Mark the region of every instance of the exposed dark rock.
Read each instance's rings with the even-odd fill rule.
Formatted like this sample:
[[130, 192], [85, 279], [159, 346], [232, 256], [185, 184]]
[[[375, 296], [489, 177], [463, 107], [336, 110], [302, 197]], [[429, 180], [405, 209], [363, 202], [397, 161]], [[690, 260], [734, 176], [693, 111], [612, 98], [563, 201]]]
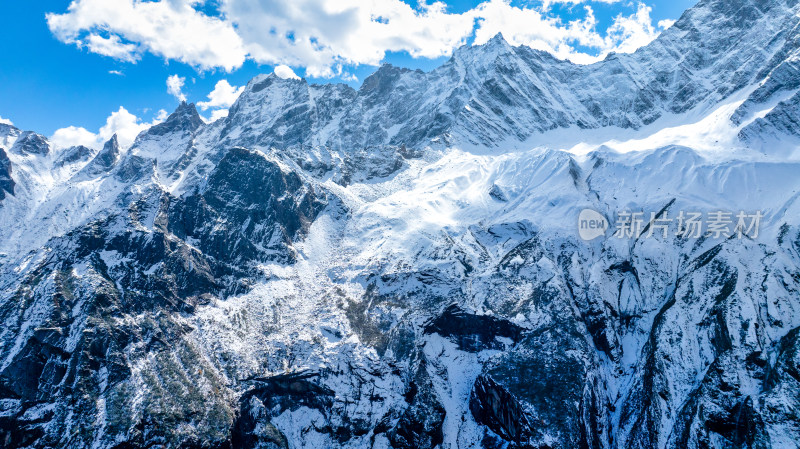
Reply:
[[596, 351], [587, 340], [587, 336], [581, 325], [580, 317], [576, 315], [568, 295], [552, 287], [540, 287], [534, 292], [533, 301], [529, 306], [548, 314], [547, 324], [527, 331], [522, 341], [487, 365], [485, 372], [525, 407], [529, 432], [526, 440], [534, 447], [562, 447], [593, 448], [602, 444], [601, 434], [608, 430], [602, 385], [592, 377], [596, 367], [593, 357]]
[[178, 108], [163, 122], [150, 128], [144, 135], [161, 136], [172, 133], [186, 133], [190, 134], [196, 131], [204, 123], [193, 103], [189, 104], [182, 101]]
[[249, 380], [254, 386], [247, 395], [260, 398], [269, 411], [276, 407], [282, 410], [306, 407], [322, 410], [330, 407], [334, 392], [312, 381], [320, 375], [316, 373], [302, 372], [294, 374], [280, 375], [266, 378], [258, 377]]
[[427, 365], [423, 360], [418, 367], [415, 375], [409, 383], [405, 398], [408, 406], [401, 416], [396, 425], [387, 435], [393, 448], [398, 449], [432, 449], [443, 443], [443, 432], [442, 428], [447, 413], [436, 396], [434, 388], [427, 370]]
[[[204, 192], [178, 199], [153, 188], [130, 207], [128, 215], [115, 215], [88, 224], [50, 242], [48, 247], [61, 256], [55, 261], [45, 261], [22, 282], [15, 299], [3, 302], [0, 317], [18, 333], [24, 332], [24, 318], [16, 305], [44, 301], [46, 314], [36, 332], [23, 338], [23, 347], [0, 373], [0, 403], [9, 405], [13, 411], [0, 417], [0, 438], [7, 438], [9, 448], [63, 444], [56, 435], [43, 431], [48, 426], [58, 426], [76, 418], [66, 411], [79, 412], [81, 429], [89, 429], [98, 412], [95, 400], [101, 394], [115, 407], [108, 417], [111, 433], [126, 434], [131, 447], [147, 447], [156, 443], [174, 447], [221, 448], [229, 438], [234, 415], [222, 390], [203, 399], [198, 386], [180, 386], [191, 377], [208, 387], [217, 383], [212, 370], [199, 370], [190, 361], [198, 356], [192, 347], [181, 343], [190, 330], [170, 317], [194, 312], [197, 306], [234, 291], [247, 290], [247, 277], [256, 274], [250, 262], [274, 260], [289, 261], [291, 239], [301, 234], [326, 204], [295, 173], [285, 171], [256, 153], [241, 149], [230, 151], [210, 177]], [[256, 392], [262, 392], [270, 407], [278, 403], [293, 407], [302, 395], [320, 394], [329, 397], [327, 390], [315, 389], [307, 381], [276, 378], [262, 381]], [[158, 362], [142, 374], [153, 380], [136, 412], [131, 408], [132, 393], [123, 390], [130, 384], [131, 369], [126, 357], [151, 357]], [[180, 423], [200, 419], [212, 432], [197, 440], [184, 439], [179, 434]], [[227, 224], [258, 244], [241, 251], [233, 244], [242, 237], [220, 232], [217, 238], [211, 229]], [[198, 214], [215, 217], [208, 228], [193, 229], [194, 234], [186, 235], [187, 220]], [[260, 426], [260, 439], [278, 447], [287, 447], [279, 431]], [[25, 421], [35, 407], [53, 400], [57, 413], [41, 412], [34, 421]], [[94, 282], [91, 287], [82, 286], [73, 271], [80, 266]], [[76, 347], [69, 346], [71, 331], [77, 328], [83, 329]], [[56, 295], [42, 293], [52, 281], [59, 285]], [[324, 409], [330, 405], [329, 398], [314, 404]], [[144, 231], [140, 221], [152, 221], [152, 228]], [[126, 320], [134, 324], [113, 325], [115, 319]], [[113, 140], [106, 145], [107, 154], [116, 148]], [[257, 228], [276, 230], [262, 236]], [[231, 238], [230, 252], [225, 245], [224, 238]], [[88, 431], [79, 438], [91, 439], [93, 434]], [[98, 387], [99, 381], [106, 385], [106, 393]], [[197, 400], [207, 402], [200, 410]], [[246, 222], [258, 219], [249, 229]], [[197, 246], [186, 242], [195, 237]]]
[[497, 184], [493, 184], [489, 191], [489, 195], [496, 200], [502, 202], [506, 202], [509, 200], [508, 199], [505, 193]]
[[451, 305], [444, 310], [441, 315], [427, 323], [424, 329], [425, 333], [435, 333], [448, 338], [455, 342], [462, 351], [477, 352], [488, 349], [503, 349], [506, 345], [497, 337], [509, 339], [513, 343], [519, 342], [523, 335], [524, 329], [508, 321], [489, 315], [477, 315], [469, 314], [462, 310], [456, 305]]
[[769, 139], [773, 139], [773, 144], [777, 144], [781, 141], [794, 141], [800, 133], [800, 93], [799, 93], [780, 103], [762, 118], [758, 118], [752, 123], [743, 128], [739, 135], [742, 140], [750, 142], [765, 138]]
[[243, 395], [240, 401], [240, 410], [232, 431], [232, 447], [253, 448], [288, 448], [289, 445], [285, 437], [269, 420], [287, 410], [295, 410], [302, 407], [306, 407], [326, 413], [331, 405], [334, 393], [326, 388], [319, 385], [312, 380], [319, 376], [313, 373], [297, 373], [264, 378], [254, 378], [249, 381], [254, 387]]
[[14, 195], [15, 182], [12, 177], [12, 165], [3, 148], [0, 148], [0, 202], [8, 195]]
[[116, 134], [110, 140], [105, 143], [103, 148], [86, 167], [83, 168], [79, 174], [80, 177], [87, 178], [94, 178], [109, 172], [112, 170], [120, 159], [120, 149]]
[[65, 149], [59, 158], [55, 161], [54, 166], [59, 167], [79, 162], [87, 162], [94, 154], [94, 150], [81, 145], [76, 146]]
[[300, 237], [328, 202], [325, 192], [319, 192], [295, 173], [285, 171], [277, 164], [266, 159], [263, 155], [241, 148], [232, 148], [223, 158], [209, 177], [204, 189], [189, 195], [169, 206], [166, 228], [181, 239], [193, 238], [203, 253], [218, 260], [242, 268], [252, 262], [268, 260], [290, 262], [295, 259], [291, 247], [293, 239]]
[[21, 134], [12, 147], [10, 151], [30, 155], [47, 155], [50, 151], [50, 145], [44, 137], [34, 132], [26, 131]]
[[122, 182], [130, 183], [139, 180], [145, 180], [153, 176], [155, 172], [155, 160], [145, 158], [135, 155], [129, 155], [120, 161], [119, 167], [114, 174], [115, 178]]
[[508, 441], [519, 444], [524, 442], [530, 434], [530, 424], [521, 403], [502, 386], [488, 375], [480, 375], [475, 383], [470, 396], [469, 407], [473, 417], [478, 423], [486, 426], [493, 432]]

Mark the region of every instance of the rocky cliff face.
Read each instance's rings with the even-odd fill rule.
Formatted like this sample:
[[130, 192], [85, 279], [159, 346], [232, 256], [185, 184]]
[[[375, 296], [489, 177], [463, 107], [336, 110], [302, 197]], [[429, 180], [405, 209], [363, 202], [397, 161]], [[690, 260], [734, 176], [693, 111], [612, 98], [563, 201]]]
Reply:
[[10, 161], [4, 150], [0, 149], [0, 200], [4, 199], [6, 195], [10, 194], [13, 195], [15, 183], [11, 175], [11, 171], [12, 169]]
[[[384, 66], [358, 89], [261, 76], [251, 81], [225, 120], [204, 124], [193, 105], [183, 104], [163, 123], [143, 132], [129, 149], [112, 139], [99, 151], [83, 147], [54, 150], [43, 136], [0, 124], [0, 401], [0, 443], [7, 448], [231, 448], [457, 448], [800, 448], [800, 178], [797, 58], [800, 3], [786, 0], [703, 0], [647, 48], [581, 67], [497, 38], [483, 46], [459, 48], [448, 63], [429, 73]], [[578, 216], [590, 208], [614, 224], [625, 211], [643, 213], [642, 228], [623, 239], [607, 235], [587, 243], [578, 236]], [[732, 212], [729, 234], [688, 236], [675, 224], [663, 233], [657, 220], [687, 212]], [[759, 232], [735, 233], [737, 212], [761, 213]]]

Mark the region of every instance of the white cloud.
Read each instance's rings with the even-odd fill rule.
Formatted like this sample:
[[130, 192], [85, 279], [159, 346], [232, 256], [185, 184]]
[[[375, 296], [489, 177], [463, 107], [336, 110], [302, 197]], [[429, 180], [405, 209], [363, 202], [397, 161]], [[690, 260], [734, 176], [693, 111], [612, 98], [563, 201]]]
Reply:
[[185, 78], [179, 76], [176, 74], [168, 77], [166, 82], [167, 88], [167, 92], [173, 96], [177, 99], [182, 102], [186, 101], [186, 96], [182, 93], [182, 89], [185, 83]]
[[289, 67], [285, 65], [279, 65], [274, 68], [274, 72], [277, 77], [284, 79], [300, 79], [300, 77]]
[[198, 102], [197, 106], [204, 111], [211, 109], [211, 115], [210, 119], [205, 119], [209, 122], [213, 122], [228, 115], [228, 109], [238, 98], [244, 90], [244, 86], [239, 87], [233, 86], [226, 80], [220, 80], [215, 86], [214, 90], [208, 94], [208, 101]]
[[546, 11], [549, 10], [552, 5], [556, 4], [575, 5], [585, 3], [599, 3], [612, 4], [621, 2], [623, 0], [543, 0], [543, 4], [542, 8]]
[[338, 77], [344, 81], [349, 82], [358, 82], [358, 78], [359, 77], [354, 74], [348, 72], [344, 72]]
[[158, 124], [164, 121], [168, 118], [170, 114], [166, 110], [162, 109], [160, 109], [157, 114], [153, 121], [149, 124], [152, 125], [150, 126]]
[[635, 14], [627, 17], [623, 16], [618, 16], [607, 32], [605, 52], [613, 51], [623, 53], [630, 53], [641, 47], [650, 43], [659, 35], [661, 30], [657, 30], [653, 25], [650, 15], [652, 8], [642, 3], [640, 3]]
[[199, 102], [196, 104], [204, 111], [210, 109], [224, 108], [227, 109], [234, 103], [244, 90], [244, 86], [241, 87], [231, 86], [227, 80], [220, 80], [215, 86], [214, 90], [208, 94], [209, 101]]
[[152, 126], [154, 123], [142, 123], [140, 119], [136, 116], [127, 111], [124, 107], [120, 107], [118, 111], [113, 112], [107, 119], [106, 124], [100, 128], [98, 135], [102, 141], [108, 140], [116, 133], [120, 146], [125, 147], [129, 147], [133, 142], [138, 134]]
[[[611, 52], [630, 53], [654, 40], [661, 32], [661, 27], [654, 27], [650, 16], [651, 8], [642, 3], [638, 4], [636, 12], [629, 16], [618, 15], [603, 36], [596, 31], [597, 21], [593, 10], [589, 5], [584, 7], [586, 14], [583, 19], [572, 21], [565, 25], [557, 19], [545, 16], [534, 10], [511, 6], [506, 0], [492, 0], [479, 5], [479, 27], [476, 32], [475, 44], [483, 44], [500, 32], [512, 45], [525, 45], [541, 50], [547, 51], [560, 58], [583, 64], [595, 62], [602, 59]], [[574, 50], [576, 42], [580, 46], [596, 49], [598, 54], [592, 55]]]
[[112, 35], [108, 38], [95, 34], [90, 34], [84, 42], [89, 51], [105, 56], [128, 62], [135, 62], [139, 57], [136, 53], [137, 48], [135, 44], [123, 43], [118, 35]]
[[[198, 6], [205, 5], [205, 0], [116, 0], [73, 0], [65, 14], [47, 14], [48, 25], [58, 39], [121, 60], [134, 60], [145, 52], [188, 63], [203, 69], [221, 68], [229, 71], [238, 67], [248, 58], [264, 64], [305, 68], [306, 75], [316, 77], [346, 76], [342, 65], [379, 64], [388, 52], [406, 51], [413, 56], [431, 58], [448, 55], [474, 35], [476, 43], [482, 43], [501, 31], [511, 43], [528, 45], [577, 62], [591, 62], [612, 51], [629, 52], [651, 41], [669, 22], [652, 25], [649, 6], [639, 3], [633, 15], [617, 17], [607, 32], [599, 32], [593, 11], [587, 3], [617, 3], [621, 0], [545, 0], [541, 7], [512, 6], [511, 0], [487, 0], [462, 13], [448, 13], [446, 3], [420, 0], [415, 8], [401, 0], [218, 0], [213, 16], [202, 12]], [[574, 5], [584, 4], [585, 13], [582, 18], [566, 23], [548, 13], [548, 8], [555, 3]], [[589, 54], [575, 49], [589, 49]]]
[[69, 126], [69, 127], [58, 129], [49, 139], [52, 145], [56, 148], [67, 148], [80, 145], [92, 148], [96, 148], [98, 145], [98, 135], [87, 130], [81, 127]]
[[228, 20], [235, 24], [249, 55], [258, 62], [276, 65], [304, 66], [309, 76], [333, 76], [337, 74], [335, 68], [337, 64], [380, 64], [387, 51], [406, 51], [416, 57], [436, 57], [449, 54], [453, 48], [465, 43], [473, 28], [473, 18], [466, 14], [448, 14], [444, 3], [432, 3], [420, 2], [417, 9], [400, 0], [222, 0], [221, 8]]
[[120, 76], [124, 76], [124, 73], [121, 71], [115, 70], [111, 70], [107, 73], [114, 75]]
[[575, 42], [586, 47], [598, 47], [604, 45], [602, 38], [594, 32], [596, 20], [591, 9], [587, 7], [587, 16], [583, 19], [574, 21], [564, 26], [558, 19], [543, 15], [537, 10], [512, 6], [507, 0], [491, 0], [478, 6], [476, 13], [478, 25], [475, 36], [475, 44], [483, 44], [499, 33], [502, 33], [506, 40], [513, 45], [526, 45], [536, 49], [547, 51], [561, 58], [570, 58], [576, 56], [571, 43]]
[[13, 126], [13, 122], [11, 120], [0, 117], [0, 124], [5, 124]]
[[129, 148], [139, 134], [153, 126], [164, 121], [168, 115], [166, 111], [161, 110], [158, 115], [153, 121], [148, 123], [144, 122], [121, 106], [118, 110], [114, 112], [108, 117], [104, 126], [94, 133], [84, 128], [72, 126], [56, 130], [49, 140], [55, 148], [66, 148], [77, 145], [82, 145], [92, 148], [99, 148], [116, 133], [120, 146], [124, 148]]
[[219, 109], [213, 111], [211, 116], [208, 122], [214, 122], [222, 118], [223, 118], [227, 117], [229, 113], [229, 109]]
[[241, 39], [230, 22], [217, 17], [211, 17], [195, 10], [194, 6], [204, 2], [196, 0], [143, 1], [139, 0], [73, 0], [65, 14], [48, 13], [45, 18], [51, 31], [60, 41], [88, 47], [90, 51], [125, 60], [137, 59], [137, 54], [146, 51], [165, 58], [180, 61], [206, 69], [220, 67], [229, 71], [239, 67], [244, 61], [246, 55]]
[[673, 25], [675, 24], [676, 20], [666, 19], [665, 19], [658, 22], [658, 28], [665, 30], [669, 28]]

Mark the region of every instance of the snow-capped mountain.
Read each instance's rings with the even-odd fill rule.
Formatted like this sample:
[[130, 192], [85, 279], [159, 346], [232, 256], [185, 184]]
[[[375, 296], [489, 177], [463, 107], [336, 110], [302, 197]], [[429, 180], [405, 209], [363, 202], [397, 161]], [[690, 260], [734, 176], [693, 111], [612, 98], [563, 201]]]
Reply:
[[[251, 81], [226, 118], [206, 125], [192, 104], [183, 104], [162, 123], [140, 134], [129, 149], [113, 138], [101, 148], [54, 148], [44, 136], [0, 124], [0, 406], [0, 443], [7, 448], [322, 448], [800, 448], [800, 108], [800, 2], [789, 0], [702, 0], [648, 47], [583, 67], [525, 47], [511, 47], [500, 35], [483, 46], [460, 48], [444, 66], [427, 73], [384, 65], [358, 89], [262, 75]], [[588, 209], [611, 225], [640, 212], [643, 226], [624, 235], [582, 240], [579, 218]], [[708, 217], [729, 213], [730, 232], [691, 232], [684, 218], [693, 212]], [[747, 217], [759, 217], [744, 229], [737, 224]]]

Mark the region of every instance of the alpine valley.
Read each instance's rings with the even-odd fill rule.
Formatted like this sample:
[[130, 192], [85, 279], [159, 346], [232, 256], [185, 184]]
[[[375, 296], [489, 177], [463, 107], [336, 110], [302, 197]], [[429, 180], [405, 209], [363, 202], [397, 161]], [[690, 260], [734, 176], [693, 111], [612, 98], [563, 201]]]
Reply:
[[[192, 104], [182, 104], [165, 121], [146, 130], [126, 149], [113, 138], [101, 148], [56, 148], [42, 135], [0, 124], [0, 446], [7, 448], [578, 448], [582, 449], [709, 448], [800, 448], [800, 0], [702, 0], [648, 46], [589, 65], [576, 65], [524, 46], [512, 47], [499, 35], [484, 45], [459, 48], [445, 65], [426, 73], [384, 65], [355, 89], [264, 75], [251, 80], [225, 118], [206, 124]], [[681, 211], [763, 213], [758, 235], [690, 238], [675, 232], [648, 232], [651, 216], [676, 218]], [[578, 216], [585, 208], [597, 211], [614, 224], [622, 211], [643, 212], [647, 227], [628, 240], [608, 236], [587, 242], [578, 237]]]

